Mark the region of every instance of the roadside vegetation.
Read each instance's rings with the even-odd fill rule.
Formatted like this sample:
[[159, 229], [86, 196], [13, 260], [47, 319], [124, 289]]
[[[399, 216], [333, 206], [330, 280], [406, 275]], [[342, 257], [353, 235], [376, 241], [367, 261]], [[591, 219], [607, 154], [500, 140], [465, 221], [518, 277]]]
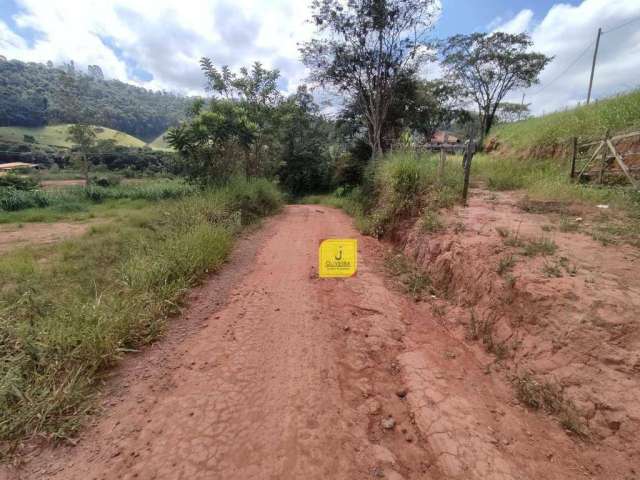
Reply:
[[591, 138], [601, 138], [607, 131], [614, 133], [640, 128], [640, 89], [629, 93], [601, 100], [594, 103], [517, 122], [498, 125], [490, 133], [488, 143], [489, 149], [497, 149], [503, 156], [522, 159], [535, 158], [547, 158], [566, 146], [572, 137]]
[[230, 250], [234, 236], [241, 228], [277, 211], [283, 201], [275, 186], [266, 180], [248, 180], [233, 178], [224, 186], [206, 190], [181, 200], [162, 200], [154, 209], [130, 210], [119, 222], [94, 226], [87, 235], [45, 248], [23, 248], [0, 256], [0, 384], [0, 437], [8, 449], [12, 441], [27, 435], [42, 434], [57, 438], [67, 438], [80, 426], [84, 414], [92, 410], [92, 395], [102, 372], [124, 354], [156, 338], [163, 330], [167, 317], [179, 310], [182, 297], [203, 275], [220, 268]]
[[608, 207], [596, 215], [592, 215], [593, 226], [588, 232], [597, 240], [604, 244], [614, 243], [621, 240], [636, 245], [640, 245], [640, 192], [626, 186], [608, 185], [601, 186], [577, 183], [569, 178], [567, 167], [557, 160], [528, 160], [504, 159], [497, 156], [482, 154], [475, 156], [472, 165], [472, 178], [474, 182], [483, 184], [491, 190], [502, 191], [517, 190], [526, 192], [526, 197], [520, 204], [521, 209], [534, 213], [553, 213], [561, 215], [560, 228], [564, 231], [578, 231], [581, 227], [574, 220], [576, 215], [571, 216], [574, 209], [583, 206], [592, 208], [602, 204]]
[[148, 180], [136, 184], [108, 185], [108, 179], [105, 179], [104, 186], [95, 184], [88, 187], [80, 186], [72, 186], [53, 190], [4, 188], [0, 190], [0, 223], [44, 221], [51, 221], [60, 219], [69, 214], [90, 212], [93, 206], [116, 200], [137, 200], [156, 201], [164, 199], [179, 198], [195, 193], [198, 189], [182, 180]]
[[369, 166], [361, 186], [350, 189], [340, 188], [331, 195], [319, 195], [305, 197], [303, 201], [310, 203], [321, 203], [341, 208], [354, 217], [357, 228], [365, 234], [379, 238], [391, 231], [404, 220], [422, 215], [424, 229], [433, 231], [440, 230], [443, 226], [437, 215], [438, 209], [451, 207], [460, 201], [462, 185], [461, 165], [457, 158], [452, 158], [447, 161], [442, 178], [438, 175], [438, 164], [439, 160], [437, 155], [422, 155], [411, 152], [395, 152], [378, 159]]

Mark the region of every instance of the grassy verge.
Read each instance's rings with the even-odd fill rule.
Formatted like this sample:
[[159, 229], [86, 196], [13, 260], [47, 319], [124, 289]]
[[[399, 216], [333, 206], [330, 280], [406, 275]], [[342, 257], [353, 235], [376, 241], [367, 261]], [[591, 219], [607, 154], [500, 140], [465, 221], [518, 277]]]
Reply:
[[514, 123], [501, 125], [492, 130], [491, 137], [497, 140], [499, 150], [523, 158], [544, 157], [559, 147], [566, 144], [574, 136], [585, 138], [602, 137], [607, 131], [614, 132], [640, 128], [640, 90], [636, 90], [630, 93], [598, 101], [592, 104], [578, 107], [568, 110], [545, 115]]
[[79, 219], [90, 218], [92, 211], [99, 210], [93, 207], [107, 202], [113, 205], [136, 202], [137, 201], [156, 202], [161, 200], [178, 198], [193, 194], [197, 189], [181, 180], [154, 180], [133, 184], [126, 184], [109, 187], [92, 186], [88, 188], [80, 186], [72, 186], [54, 190], [36, 190], [26, 191], [7, 188], [0, 190], [0, 223], [16, 223], [56, 221], [65, 218]]
[[205, 274], [221, 266], [231, 247], [234, 235], [243, 226], [277, 210], [281, 204], [281, 198], [275, 187], [266, 181], [235, 180], [225, 187], [191, 196], [187, 199], [166, 200], [153, 209], [132, 210], [117, 222], [92, 227], [87, 235], [49, 247], [19, 249], [0, 257], [0, 436], [5, 454], [15, 441], [30, 435], [43, 434], [53, 438], [64, 438], [73, 434], [80, 425], [84, 415], [92, 409], [91, 397], [101, 373], [127, 351], [151, 341], [162, 332], [167, 317], [176, 311], [185, 292]]
[[442, 179], [438, 174], [438, 157], [434, 155], [416, 155], [412, 153], [397, 152], [388, 155], [371, 165], [362, 186], [347, 191], [340, 189], [332, 195], [324, 196], [307, 197], [303, 200], [308, 203], [321, 203], [341, 208], [354, 217], [356, 226], [362, 232], [379, 238], [395, 228], [403, 219], [416, 216], [423, 216], [425, 229], [437, 230], [441, 227], [436, 213], [438, 209], [452, 206], [460, 200], [462, 185], [462, 171], [458, 158], [448, 158]]
[[603, 186], [579, 184], [569, 179], [567, 167], [554, 160], [526, 160], [504, 159], [487, 155], [475, 155], [472, 165], [472, 180], [484, 182], [490, 190], [525, 190], [528, 198], [522, 208], [539, 213], [551, 213], [545, 208], [549, 208], [555, 213], [563, 213], [569, 204], [582, 204], [592, 206], [602, 204], [607, 205], [611, 208], [594, 219], [596, 223], [590, 234], [604, 243], [619, 239], [640, 246], [640, 192], [625, 186]]

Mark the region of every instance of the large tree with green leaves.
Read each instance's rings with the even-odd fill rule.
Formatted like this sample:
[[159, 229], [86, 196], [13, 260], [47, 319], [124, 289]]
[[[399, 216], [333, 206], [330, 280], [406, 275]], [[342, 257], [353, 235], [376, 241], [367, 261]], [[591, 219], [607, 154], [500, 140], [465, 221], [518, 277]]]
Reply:
[[311, 71], [311, 78], [319, 85], [333, 87], [340, 93], [349, 95], [359, 106], [364, 115], [369, 141], [374, 155], [380, 155], [383, 150], [383, 129], [399, 81], [417, 70], [422, 60], [427, 57], [426, 34], [436, 18], [439, 2], [431, 0], [314, 0], [312, 4], [312, 17], [318, 29], [318, 36], [302, 45], [301, 50], [304, 63]]
[[441, 45], [442, 65], [448, 78], [459, 86], [462, 93], [476, 104], [480, 116], [482, 137], [486, 136], [493, 125], [497, 110], [507, 94], [517, 88], [527, 88], [538, 82], [538, 75], [552, 59], [541, 53], [529, 51], [533, 43], [527, 33], [517, 34], [510, 34], [502, 32], [496, 32], [491, 34], [483, 33], [462, 34], [451, 37]]
[[264, 68], [260, 62], [255, 62], [250, 69], [244, 67], [240, 68], [238, 73], [231, 71], [227, 65], [218, 69], [210, 58], [202, 57], [200, 64], [207, 81], [207, 89], [215, 95], [211, 103], [212, 107], [219, 99], [230, 101], [242, 106], [248, 119], [253, 125], [253, 137], [246, 158], [246, 176], [254, 176], [264, 174], [277, 169], [277, 150], [274, 145], [277, 140], [277, 109], [284, 99], [277, 86], [280, 74], [277, 69], [271, 70]]
[[295, 94], [289, 96], [279, 109], [279, 130], [280, 154], [282, 162], [278, 174], [282, 186], [289, 192], [295, 195], [326, 190], [330, 185], [331, 180], [330, 150], [333, 125], [319, 114], [319, 108], [306, 86], [300, 86]]

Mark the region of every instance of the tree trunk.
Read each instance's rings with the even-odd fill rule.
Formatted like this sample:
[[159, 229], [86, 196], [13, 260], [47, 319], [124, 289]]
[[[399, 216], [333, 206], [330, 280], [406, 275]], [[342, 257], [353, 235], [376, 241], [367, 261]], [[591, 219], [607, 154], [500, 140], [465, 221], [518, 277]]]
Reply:
[[85, 182], [85, 188], [89, 186], [90, 182], [89, 173], [89, 168], [88, 159], [86, 153], [83, 152], [81, 155], [82, 155], [82, 160], [81, 164], [82, 164], [83, 175]]

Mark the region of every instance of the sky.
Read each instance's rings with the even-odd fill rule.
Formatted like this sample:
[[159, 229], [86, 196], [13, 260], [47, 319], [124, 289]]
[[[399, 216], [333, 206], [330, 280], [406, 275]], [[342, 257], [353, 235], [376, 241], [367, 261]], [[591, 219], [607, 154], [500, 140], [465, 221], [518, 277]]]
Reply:
[[[197, 64], [200, 57], [209, 55], [217, 65], [229, 64], [234, 69], [260, 59], [268, 68], [278, 68], [282, 75], [280, 86], [285, 92], [293, 92], [308, 74], [299, 60], [298, 44], [312, 37], [315, 28], [309, 22], [309, 0], [0, 0], [0, 54], [10, 59], [41, 62], [50, 60], [56, 64], [73, 60], [81, 69], [92, 63], [100, 65], [106, 76], [156, 90], [160, 89], [190, 95], [203, 93], [204, 79]], [[554, 60], [541, 75], [539, 84], [525, 91], [513, 92], [508, 100], [521, 101], [523, 92], [532, 112], [539, 114], [565, 108], [585, 101], [597, 27], [604, 28], [595, 75], [593, 97], [600, 98], [640, 86], [640, 0], [470, 0], [442, 0], [441, 14], [431, 33], [434, 40], [458, 33], [505, 31], [513, 33], [528, 32], [534, 41], [534, 50], [553, 56]], [[429, 65], [426, 73], [430, 78], [439, 75], [438, 65]]]

